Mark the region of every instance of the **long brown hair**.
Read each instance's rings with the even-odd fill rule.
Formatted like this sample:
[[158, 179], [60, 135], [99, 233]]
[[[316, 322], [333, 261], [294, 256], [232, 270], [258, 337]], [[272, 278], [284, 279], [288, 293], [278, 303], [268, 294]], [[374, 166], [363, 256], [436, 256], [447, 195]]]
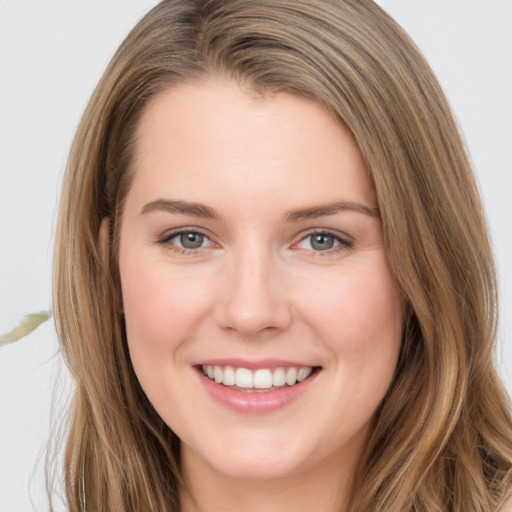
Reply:
[[[70, 417], [64, 471], [69, 511], [74, 512], [179, 511], [180, 474], [179, 441], [154, 411], [137, 382], [126, 347], [117, 261], [118, 238], [124, 198], [130, 185], [134, 131], [144, 107], [157, 93], [179, 82], [200, 80], [213, 75], [228, 77], [265, 96], [285, 91], [315, 100], [351, 132], [360, 149], [376, 191], [390, 266], [409, 306], [402, 349], [393, 384], [375, 416], [374, 427], [355, 480], [350, 510], [354, 512], [497, 511], [512, 487], [512, 423], [508, 399], [493, 366], [497, 305], [494, 269], [481, 202], [461, 139], [444, 95], [425, 60], [402, 29], [371, 0], [164, 0], [144, 17], [121, 45], [93, 94], [77, 132], [67, 166], [59, 217], [54, 270], [54, 312], [62, 349], [76, 384]], [[112, 248], [108, 264], [102, 257], [98, 231], [104, 218], [109, 218]]]

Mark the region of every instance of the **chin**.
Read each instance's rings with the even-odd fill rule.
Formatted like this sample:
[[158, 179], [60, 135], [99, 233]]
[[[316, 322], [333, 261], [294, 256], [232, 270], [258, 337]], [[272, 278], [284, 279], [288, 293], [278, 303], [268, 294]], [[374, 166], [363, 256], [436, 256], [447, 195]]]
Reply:
[[[270, 440], [253, 439], [237, 447], [237, 443], [226, 443], [230, 446], [225, 447], [223, 443], [219, 443], [216, 450], [194, 450], [186, 445], [182, 444], [182, 458], [185, 465], [194, 458], [201, 458], [215, 472], [225, 477], [240, 480], [269, 480], [286, 478], [302, 472], [305, 468], [308, 457], [304, 454], [295, 453], [292, 447], [287, 448], [283, 442]], [[304, 451], [304, 443], [301, 450]]]

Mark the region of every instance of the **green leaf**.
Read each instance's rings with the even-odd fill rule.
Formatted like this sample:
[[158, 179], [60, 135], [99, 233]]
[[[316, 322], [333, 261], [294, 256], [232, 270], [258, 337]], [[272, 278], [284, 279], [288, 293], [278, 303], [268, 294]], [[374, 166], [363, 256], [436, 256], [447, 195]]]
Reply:
[[14, 342], [26, 336], [51, 317], [51, 313], [47, 311], [26, 315], [21, 321], [18, 326], [8, 333], [0, 336], [0, 347], [3, 345]]

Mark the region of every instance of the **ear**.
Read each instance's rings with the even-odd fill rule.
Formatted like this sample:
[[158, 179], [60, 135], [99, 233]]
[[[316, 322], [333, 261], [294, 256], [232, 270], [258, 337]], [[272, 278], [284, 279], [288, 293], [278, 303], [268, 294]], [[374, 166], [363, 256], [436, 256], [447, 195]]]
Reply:
[[104, 217], [101, 222], [99, 233], [100, 253], [101, 251], [102, 261], [107, 269], [109, 265], [110, 249], [110, 227], [111, 223], [109, 217]]

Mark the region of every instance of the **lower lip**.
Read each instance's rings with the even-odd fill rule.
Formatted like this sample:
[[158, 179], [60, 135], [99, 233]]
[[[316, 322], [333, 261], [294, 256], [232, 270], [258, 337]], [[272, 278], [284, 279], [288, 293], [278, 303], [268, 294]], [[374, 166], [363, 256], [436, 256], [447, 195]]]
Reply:
[[315, 370], [313, 374], [305, 380], [292, 386], [277, 390], [265, 392], [249, 391], [245, 392], [236, 390], [214, 382], [207, 377], [198, 369], [198, 375], [202, 384], [208, 393], [220, 404], [240, 413], [251, 414], [268, 414], [285, 407], [297, 399], [308, 390], [319, 374], [319, 370]]

